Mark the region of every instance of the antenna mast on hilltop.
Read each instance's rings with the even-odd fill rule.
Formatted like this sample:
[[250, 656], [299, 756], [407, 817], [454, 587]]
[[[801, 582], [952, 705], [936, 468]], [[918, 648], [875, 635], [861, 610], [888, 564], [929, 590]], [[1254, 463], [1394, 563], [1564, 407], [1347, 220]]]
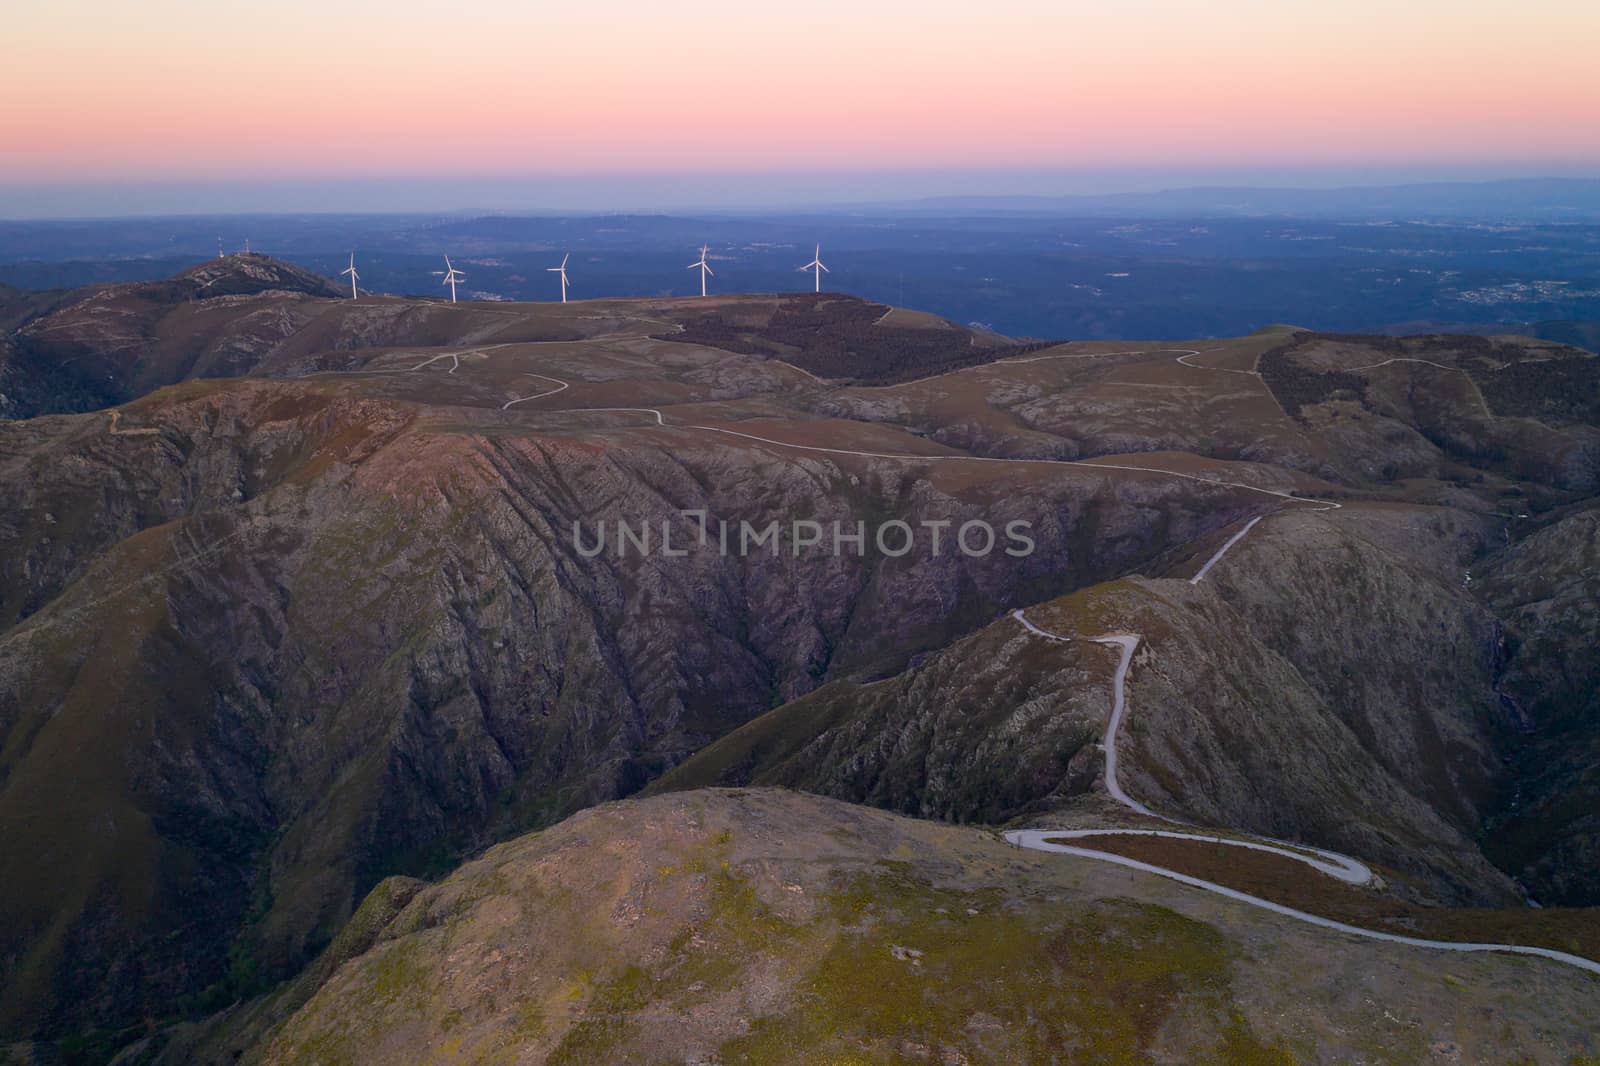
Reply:
[[250, 252], [250, 242], [248, 237], [246, 237], [244, 243], [244, 254], [249, 256]]
[[703, 244], [700, 257], [697, 262], [689, 265], [687, 269], [699, 269], [701, 273], [702, 297], [707, 295], [706, 277], [715, 276], [708, 264], [706, 258], [709, 247]]
[[456, 290], [457, 282], [465, 278], [465, 274], [453, 267], [447, 254], [444, 258], [447, 268], [445, 272], [434, 271], [434, 275], [443, 277], [442, 284], [450, 286], [452, 303], [457, 303], [457, 294]]
[[223, 245], [223, 238], [219, 235], [217, 239], [218, 254], [218, 258], [221, 259], [225, 256]]
[[351, 252], [349, 266], [346, 270], [340, 272], [341, 275], [349, 275], [351, 279], [352, 293], [352, 299], [358, 298], [357, 282], [359, 277], [354, 264], [353, 251]]
[[812, 261], [798, 268], [800, 272], [811, 270], [815, 273], [815, 292], [820, 293], [820, 273], [825, 272], [831, 272], [820, 260], [820, 244], [818, 244]]
[[553, 268], [547, 268], [547, 272], [556, 272], [560, 274], [561, 294], [561, 303], [567, 303], [567, 296], [568, 280], [565, 269], [570, 253], [564, 255], [564, 257], [559, 267]]

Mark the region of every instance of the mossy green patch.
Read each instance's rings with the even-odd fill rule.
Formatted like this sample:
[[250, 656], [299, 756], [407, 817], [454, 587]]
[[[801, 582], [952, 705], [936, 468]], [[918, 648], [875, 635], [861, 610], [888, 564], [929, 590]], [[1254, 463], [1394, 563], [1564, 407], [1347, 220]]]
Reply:
[[[709, 876], [709, 896], [704, 920], [684, 929], [669, 943], [666, 959], [649, 969], [630, 964], [605, 981], [593, 985], [580, 1021], [571, 1027], [548, 1058], [548, 1066], [577, 1066], [613, 1060], [616, 1051], [636, 1036], [637, 1025], [630, 1015], [647, 1006], [674, 1004], [688, 1006], [730, 988], [745, 972], [753, 956], [775, 950], [802, 933], [761, 900], [749, 880], [723, 862]], [[732, 837], [727, 832], [717, 835], [717, 850], [724, 849]]]
[[370, 965], [368, 977], [373, 1000], [386, 1001], [419, 997], [429, 981], [429, 970], [419, 959], [418, 943], [413, 939], [400, 941], [380, 947]]
[[839, 886], [827, 900], [839, 933], [818, 963], [805, 974], [791, 1012], [757, 1020], [746, 1034], [721, 1046], [723, 1062], [753, 1064], [797, 1061], [895, 1063], [914, 1057], [995, 1063], [1062, 1061], [1146, 1063], [1165, 1026], [1177, 1020], [1195, 1045], [1210, 1046], [1210, 1062], [1291, 1063], [1288, 1053], [1261, 1043], [1232, 1005], [1230, 957], [1221, 934], [1211, 927], [1159, 906], [1104, 900], [1085, 905], [1045, 902], [1019, 909], [995, 891], [961, 891], [938, 887], [900, 865], [886, 863]]

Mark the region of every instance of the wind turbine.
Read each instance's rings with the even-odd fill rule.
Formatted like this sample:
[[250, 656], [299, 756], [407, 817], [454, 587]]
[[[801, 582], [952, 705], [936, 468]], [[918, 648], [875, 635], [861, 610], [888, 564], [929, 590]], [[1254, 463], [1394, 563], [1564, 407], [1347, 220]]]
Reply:
[[354, 263], [352, 251], [350, 258], [350, 266], [345, 270], [340, 272], [341, 276], [345, 275], [349, 275], [351, 279], [352, 291], [352, 299], [358, 299], [358, 292], [356, 284], [359, 279], [359, 275], [356, 270]]
[[707, 276], [715, 276], [706, 260], [708, 245], [703, 245], [700, 258], [696, 263], [688, 265], [688, 269], [697, 269], [701, 270], [702, 297], [707, 296], [706, 280]]
[[556, 272], [560, 274], [561, 292], [561, 303], [567, 303], [567, 295], [568, 279], [565, 271], [565, 267], [571, 253], [566, 253], [560, 266], [556, 268], [547, 268], [547, 272]]
[[464, 273], [454, 268], [451, 264], [447, 254], [444, 258], [447, 270], [443, 272], [436, 271], [432, 272], [435, 276], [443, 276], [442, 284], [450, 286], [452, 303], [457, 303], [456, 287], [458, 282], [466, 277]]
[[818, 244], [812, 261], [798, 268], [799, 271], [813, 270], [815, 277], [815, 292], [820, 293], [820, 273], [825, 272], [831, 272], [820, 260], [820, 244]]

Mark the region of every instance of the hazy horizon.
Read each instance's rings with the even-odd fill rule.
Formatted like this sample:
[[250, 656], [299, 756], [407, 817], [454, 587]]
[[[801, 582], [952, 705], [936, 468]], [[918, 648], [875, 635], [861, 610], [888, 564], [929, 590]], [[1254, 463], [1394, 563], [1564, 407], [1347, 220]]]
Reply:
[[528, 212], [537, 214], [804, 210], [973, 197], [1064, 197], [1227, 188], [1327, 191], [1442, 183], [1463, 185], [1516, 180], [1600, 180], [1600, 167], [1551, 166], [1428, 168], [1358, 167], [1291, 169], [1042, 171], [957, 169], [865, 172], [775, 173], [602, 173], [440, 178], [402, 177], [93, 182], [0, 182], [0, 220], [57, 220], [209, 214], [414, 213]]

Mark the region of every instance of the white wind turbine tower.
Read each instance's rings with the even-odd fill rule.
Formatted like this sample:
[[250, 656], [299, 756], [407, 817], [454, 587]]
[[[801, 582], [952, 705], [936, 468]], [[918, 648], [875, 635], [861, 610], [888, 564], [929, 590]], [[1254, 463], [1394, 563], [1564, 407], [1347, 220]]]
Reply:
[[815, 277], [815, 292], [820, 293], [820, 273], [825, 272], [831, 272], [820, 260], [820, 244], [818, 244], [812, 261], [798, 268], [799, 271], [813, 270]]
[[345, 270], [340, 272], [341, 276], [347, 275], [351, 278], [352, 292], [352, 299], [358, 299], [358, 292], [356, 283], [359, 279], [359, 275], [356, 270], [352, 252], [350, 256], [350, 260], [349, 267]]
[[432, 272], [435, 276], [443, 276], [442, 284], [450, 286], [452, 303], [457, 303], [456, 287], [458, 282], [466, 277], [464, 273], [454, 268], [450, 262], [447, 254], [444, 258], [447, 269], [443, 272], [436, 271]]
[[565, 267], [570, 256], [570, 253], [566, 253], [560, 266], [555, 268], [547, 268], [547, 272], [556, 272], [560, 274], [561, 292], [561, 303], [567, 303], [567, 295], [568, 279], [565, 271]]
[[707, 276], [715, 276], [706, 260], [708, 246], [703, 245], [700, 258], [696, 263], [688, 265], [688, 269], [697, 269], [701, 270], [702, 297], [707, 296], [706, 280]]

